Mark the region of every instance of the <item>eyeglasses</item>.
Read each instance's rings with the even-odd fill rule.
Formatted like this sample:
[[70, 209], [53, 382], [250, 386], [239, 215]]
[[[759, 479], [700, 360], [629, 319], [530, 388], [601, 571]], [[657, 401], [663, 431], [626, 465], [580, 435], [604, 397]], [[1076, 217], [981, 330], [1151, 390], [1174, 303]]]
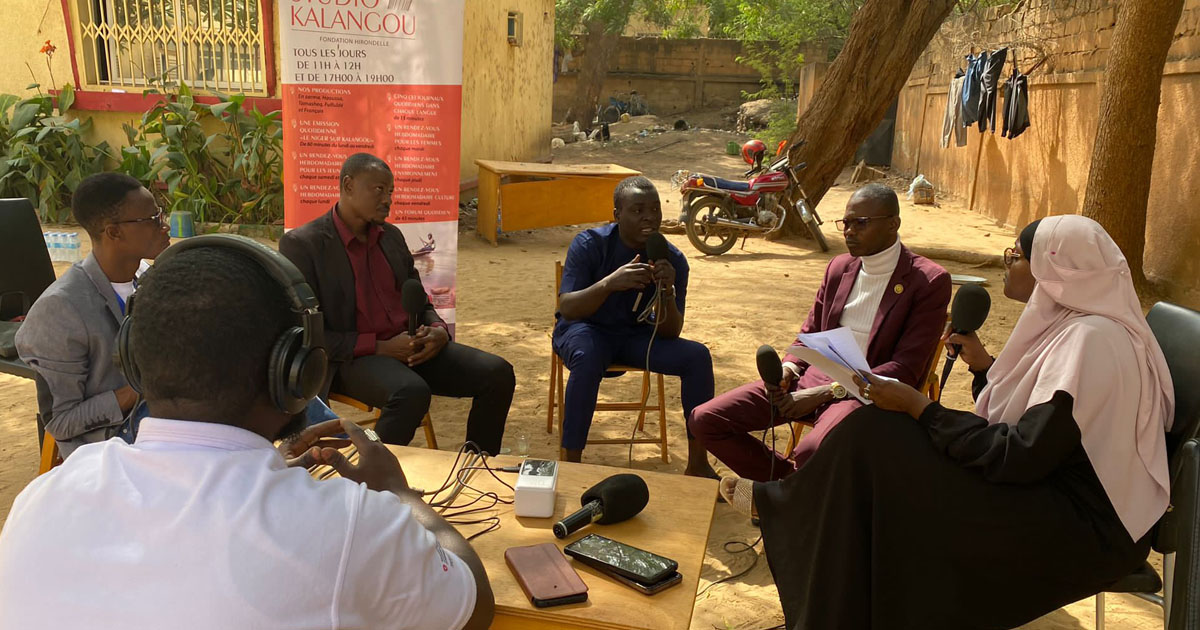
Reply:
[[895, 217], [897, 215], [888, 215], [880, 217], [861, 217], [850, 219], [839, 219], [834, 221], [837, 230], [844, 232], [847, 227], [853, 227], [857, 229], [863, 229], [867, 227], [871, 221], [882, 219], [887, 219]]
[[1003, 255], [1003, 261], [1006, 266], [1010, 266], [1016, 263], [1023, 256], [1013, 248], [1009, 247], [1004, 250]]
[[159, 208], [157, 213], [150, 217], [110, 222], [114, 225], [128, 223], [157, 222], [159, 225], [163, 225], [164, 209]]

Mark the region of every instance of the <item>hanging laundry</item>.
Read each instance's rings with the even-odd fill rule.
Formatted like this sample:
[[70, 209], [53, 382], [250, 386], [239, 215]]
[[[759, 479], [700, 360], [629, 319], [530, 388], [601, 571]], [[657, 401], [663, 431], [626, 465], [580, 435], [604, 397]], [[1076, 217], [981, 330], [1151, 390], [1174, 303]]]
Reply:
[[994, 134], [996, 129], [996, 119], [1001, 75], [1006, 60], [1007, 48], [1000, 48], [986, 57], [980, 75], [980, 83], [981, 93], [978, 126], [981, 132], [990, 129]]
[[948, 92], [947, 106], [944, 117], [941, 144], [941, 148], [948, 148], [951, 135], [955, 137], [955, 146], [961, 147], [967, 144], [966, 128], [962, 121], [962, 93], [965, 80], [965, 73], [960, 69], [951, 81]]
[[1020, 74], [1014, 58], [1013, 73], [1005, 85], [1005, 94], [1002, 136], [1011, 139], [1015, 138], [1030, 126], [1028, 107], [1028, 75]]
[[962, 115], [961, 122], [965, 127], [975, 123], [979, 119], [980, 100], [981, 92], [980, 75], [986, 51], [977, 56], [970, 54], [966, 56], [966, 67], [962, 93]]

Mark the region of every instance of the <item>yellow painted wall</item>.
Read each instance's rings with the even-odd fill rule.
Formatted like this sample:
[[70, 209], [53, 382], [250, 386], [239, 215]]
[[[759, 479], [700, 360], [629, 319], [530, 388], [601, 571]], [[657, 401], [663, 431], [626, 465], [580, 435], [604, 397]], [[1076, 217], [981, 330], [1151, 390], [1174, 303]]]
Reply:
[[[1050, 5], [1046, 0], [1033, 0], [1021, 10], [1005, 16], [999, 8], [990, 9], [980, 23], [969, 16], [947, 22], [916, 65], [900, 95], [892, 161], [893, 167], [909, 175], [924, 174], [942, 193], [964, 198], [972, 209], [1014, 227], [1048, 215], [1081, 212], [1099, 117], [1099, 100], [1114, 19], [1113, 2]], [[1200, 234], [1200, 144], [1196, 108], [1200, 95], [1200, 0], [1187, 0], [1164, 71], [1151, 192], [1147, 212], [1145, 271], [1175, 289], [1174, 298], [1200, 305], [1200, 258], [1195, 251]], [[1029, 109], [1031, 128], [1014, 140], [969, 128], [967, 147], [940, 147], [948, 84], [971, 43], [977, 50], [990, 42], [1003, 43], [1019, 40], [1036, 42], [1051, 56], [1030, 78]], [[1042, 54], [1027, 46], [1016, 48], [1021, 69], [1029, 68]], [[1011, 55], [1003, 76], [1011, 74]]]
[[30, 67], [44, 90], [51, 85], [45, 57], [38, 51], [48, 38], [58, 49], [53, 58], [52, 65], [55, 82], [60, 86], [73, 80], [64, 22], [59, 0], [0, 0], [0, 59], [5, 60], [0, 67], [0, 93], [14, 94], [23, 97], [33, 94], [25, 88], [35, 80], [30, 72]]
[[[553, 57], [554, 0], [466, 0], [463, 84], [461, 176], [464, 181], [474, 179], [478, 171], [474, 159], [518, 161], [535, 161], [547, 158], [550, 154]], [[516, 10], [523, 15], [523, 40], [521, 46], [511, 46], [507, 40], [507, 13]]]
[[[476, 176], [475, 158], [532, 161], [549, 156], [552, 87], [554, 0], [466, 0], [464, 22], [464, 56], [461, 155], [461, 179], [470, 180]], [[47, 87], [50, 83], [44, 56], [37, 52], [47, 38], [59, 48], [52, 61], [55, 80], [60, 85], [73, 80], [62, 9], [60, 0], [0, 0], [0, 14], [4, 20], [0, 30], [0, 57], [6, 61], [0, 68], [0, 93], [9, 93], [24, 97], [33, 94], [24, 88], [33, 81], [26, 63], [32, 67], [38, 81]], [[94, 121], [93, 141], [106, 141], [116, 148], [126, 145], [122, 124], [141, 118], [136, 112], [75, 112]], [[507, 15], [510, 10], [523, 13], [523, 45], [511, 47], [507, 41]], [[278, 20], [276, 15], [276, 67], [279, 67]]]

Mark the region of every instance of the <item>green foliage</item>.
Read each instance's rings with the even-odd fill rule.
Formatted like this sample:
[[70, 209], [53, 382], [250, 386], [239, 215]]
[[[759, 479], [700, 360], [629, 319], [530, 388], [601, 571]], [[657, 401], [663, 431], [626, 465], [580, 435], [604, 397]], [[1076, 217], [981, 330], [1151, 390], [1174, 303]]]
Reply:
[[797, 101], [793, 99], [780, 99], [773, 103], [768, 121], [768, 125], [766, 129], [755, 134], [760, 139], [767, 145], [769, 155], [773, 155], [780, 142], [789, 139], [795, 131], [797, 115]]
[[[24, 100], [12, 95], [0, 94], [0, 197], [25, 197], [33, 202], [43, 222], [59, 223], [68, 220], [71, 195], [85, 176], [104, 170], [110, 162], [111, 152], [107, 143], [92, 145], [84, 140], [91, 127], [91, 120], [67, 119], [66, 115], [74, 101], [74, 88], [69, 84], [64, 86], [57, 100], [39, 91], [38, 95]], [[29, 89], [40, 88], [34, 83]]]
[[280, 112], [265, 113], [244, 110], [245, 95], [218, 96], [218, 104], [199, 104], [186, 84], [169, 94], [160, 86], [147, 92], [160, 95], [162, 99], [134, 125], [123, 125], [129, 146], [114, 152], [105, 141], [93, 146], [85, 140], [92, 126], [91, 118], [65, 118], [75, 98], [72, 86], [66, 85], [56, 100], [44, 93], [24, 100], [12, 95], [0, 95], [0, 197], [26, 197], [33, 201], [43, 222], [58, 223], [68, 221], [71, 195], [84, 177], [115, 167], [140, 180], [163, 201], [166, 210], [190, 210], [198, 221], [258, 223], [276, 223], [283, 219], [283, 202]]
[[710, 0], [714, 4], [719, 4], [714, 16], [720, 15], [721, 22], [716, 25], [716, 31], [744, 42], [744, 55], [738, 60], [756, 69], [761, 74], [764, 90], [752, 96], [761, 98], [778, 95], [778, 85], [791, 85], [805, 60], [804, 49], [812, 45], [822, 50], [836, 50], [848, 33], [851, 18], [863, 0]]
[[[181, 84], [174, 95], [156, 89], [148, 91], [163, 98], [143, 116], [138, 126], [124, 125], [129, 144], [121, 153], [121, 170], [138, 178], [153, 190], [165, 185], [164, 197], [169, 211], [190, 210], [197, 221], [257, 223], [272, 223], [283, 219], [283, 203], [280, 113], [245, 112], [245, 95], [218, 96], [219, 103], [208, 105], [197, 102], [188, 86]], [[208, 134], [205, 125], [220, 127], [217, 132]]]
[[689, 6], [696, 0], [556, 0], [555, 29], [555, 45], [560, 48], [569, 49], [575, 47], [577, 35], [597, 26], [602, 27], [606, 33], [620, 35], [634, 16], [641, 16], [652, 23], [665, 27], [670, 26], [674, 12], [681, 7]]

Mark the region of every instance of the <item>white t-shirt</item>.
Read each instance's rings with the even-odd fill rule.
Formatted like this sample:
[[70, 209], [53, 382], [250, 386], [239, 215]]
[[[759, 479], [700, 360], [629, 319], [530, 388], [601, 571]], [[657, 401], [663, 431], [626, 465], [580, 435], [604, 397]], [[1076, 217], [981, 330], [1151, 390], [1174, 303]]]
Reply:
[[149, 265], [146, 260], [142, 260], [137, 271], [135, 273], [135, 280], [129, 282], [121, 283], [110, 282], [110, 283], [119, 299], [119, 302], [123, 305], [127, 304], [131, 295], [136, 291], [137, 278], [140, 278], [142, 274], [149, 269]]
[[133, 445], [114, 439], [81, 447], [61, 466], [37, 478], [17, 496], [0, 537], [0, 628], [110, 628], [158, 630], [387, 628], [460, 629], [475, 608], [475, 581], [465, 562], [442, 548], [399, 498], [344, 479], [315, 480], [302, 469], [291, 469], [267, 440], [246, 430], [225, 425], [146, 418]]

